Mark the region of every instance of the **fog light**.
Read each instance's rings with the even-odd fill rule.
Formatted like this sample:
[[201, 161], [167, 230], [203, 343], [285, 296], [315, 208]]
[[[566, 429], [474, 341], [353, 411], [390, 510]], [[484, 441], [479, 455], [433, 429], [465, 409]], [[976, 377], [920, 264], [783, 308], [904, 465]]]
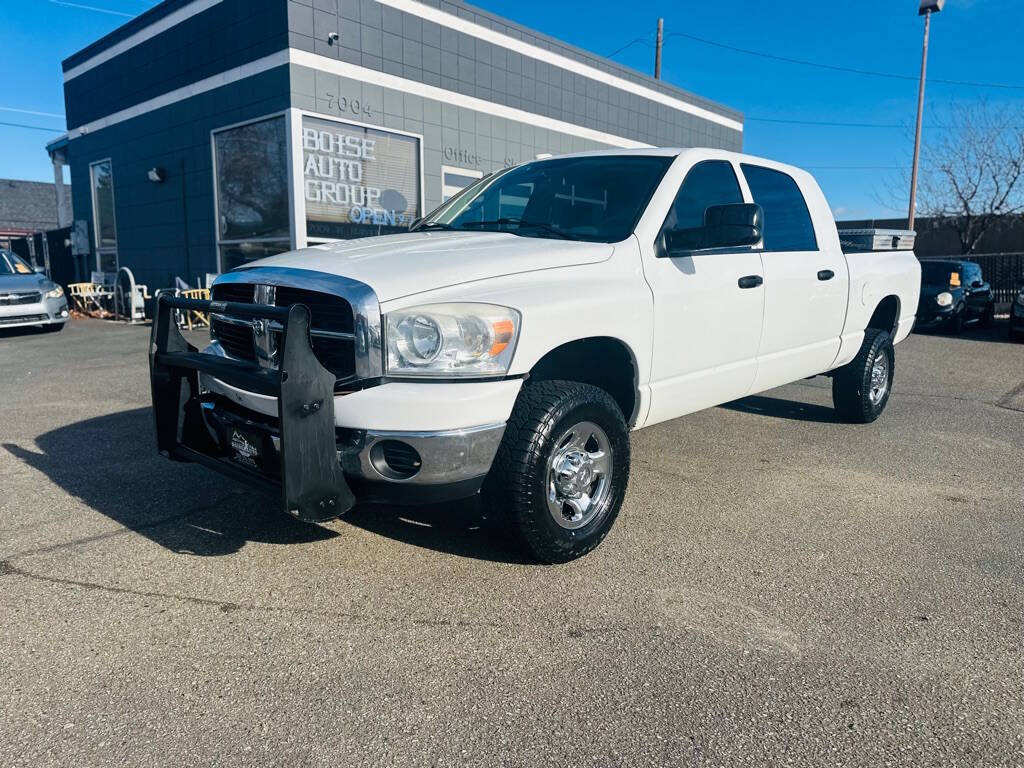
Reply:
[[379, 441], [372, 446], [370, 452], [370, 461], [375, 470], [386, 478], [397, 480], [404, 480], [415, 476], [420, 470], [422, 463], [420, 455], [411, 445], [401, 441], [388, 439]]

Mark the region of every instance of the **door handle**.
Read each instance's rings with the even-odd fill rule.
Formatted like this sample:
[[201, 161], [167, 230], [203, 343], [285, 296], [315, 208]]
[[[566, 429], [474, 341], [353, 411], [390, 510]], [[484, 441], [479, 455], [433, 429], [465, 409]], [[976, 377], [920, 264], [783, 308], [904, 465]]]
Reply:
[[834, 271], [825, 269], [817, 272], [817, 279], [820, 281], [826, 281], [832, 279], [834, 276]]
[[738, 286], [743, 289], [754, 288], [763, 284], [763, 278], [759, 275], [749, 275], [738, 278]]

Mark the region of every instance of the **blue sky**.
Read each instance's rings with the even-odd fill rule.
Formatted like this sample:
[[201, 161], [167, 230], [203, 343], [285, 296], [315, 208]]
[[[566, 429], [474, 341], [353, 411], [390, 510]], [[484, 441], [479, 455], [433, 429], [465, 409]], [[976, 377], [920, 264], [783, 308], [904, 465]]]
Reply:
[[[650, 73], [653, 67], [653, 32], [659, 15], [665, 18], [667, 38], [663, 59], [663, 79], [740, 110], [747, 116], [744, 150], [808, 168], [817, 176], [839, 217], [901, 215], [906, 205], [886, 191], [909, 167], [917, 81], [856, 75], [761, 58], [677, 36], [675, 31], [734, 47], [843, 67], [915, 76], [919, 70], [922, 22], [916, 14], [918, 0], [759, 0], [647, 0], [641, 4], [593, 0], [478, 0], [476, 5], [604, 56], [639, 37], [645, 38], [614, 56], [619, 62]], [[3, 0], [0, 4], [0, 29], [4, 29], [3, 62], [0, 74], [0, 122], [64, 129], [60, 61], [155, 3], [144, 0]], [[1019, 56], [1019, 35], [1024, 26], [1023, 0], [948, 0], [945, 10], [933, 19], [929, 63], [930, 78], [1024, 86], [1024, 69]], [[57, 133], [0, 125], [0, 177], [51, 180], [52, 172], [43, 144]], [[952, 102], [1005, 104], [1024, 113], [1024, 88], [983, 88], [946, 85], [929, 81], [924, 141], [942, 129], [943, 112]], [[797, 120], [903, 126], [892, 128], [792, 124], [767, 120]]]

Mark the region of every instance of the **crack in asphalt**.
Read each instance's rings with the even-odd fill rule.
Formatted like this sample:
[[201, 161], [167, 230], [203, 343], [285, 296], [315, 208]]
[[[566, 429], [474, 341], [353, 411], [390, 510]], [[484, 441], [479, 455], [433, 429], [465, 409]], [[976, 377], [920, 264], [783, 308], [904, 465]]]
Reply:
[[404, 619], [397, 618], [390, 621], [363, 613], [340, 611], [327, 611], [287, 606], [245, 603], [194, 596], [108, 585], [83, 580], [38, 574], [15, 565], [10, 559], [0, 560], [0, 577], [11, 576], [62, 586], [76, 587], [120, 595], [158, 599], [172, 600], [189, 604], [218, 609], [222, 612], [243, 611], [277, 613], [344, 619], [372, 624], [390, 623], [396, 625], [406, 624], [435, 628], [500, 628], [515, 627], [513, 623], [420, 618], [411, 617]]
[[132, 527], [122, 526], [110, 531], [82, 537], [61, 543], [17, 553], [6, 558], [3, 562], [8, 562], [30, 556], [50, 553], [59, 550], [92, 543], [117, 537], [127, 533], [147, 531], [167, 524], [181, 521], [199, 513], [215, 509], [232, 498], [236, 494], [232, 492], [211, 502], [193, 507], [185, 511], [144, 524]]

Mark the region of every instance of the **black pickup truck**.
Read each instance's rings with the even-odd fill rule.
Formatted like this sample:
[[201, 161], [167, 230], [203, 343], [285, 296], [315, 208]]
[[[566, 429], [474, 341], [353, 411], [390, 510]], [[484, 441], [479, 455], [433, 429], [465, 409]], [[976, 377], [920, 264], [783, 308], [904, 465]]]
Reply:
[[944, 260], [922, 259], [921, 263], [922, 271], [922, 282], [915, 329], [926, 329], [943, 328], [954, 334], [959, 333], [966, 322], [977, 322], [986, 328], [992, 324], [995, 310], [995, 295], [989, 283], [984, 280], [980, 266], [976, 263], [964, 260]]

